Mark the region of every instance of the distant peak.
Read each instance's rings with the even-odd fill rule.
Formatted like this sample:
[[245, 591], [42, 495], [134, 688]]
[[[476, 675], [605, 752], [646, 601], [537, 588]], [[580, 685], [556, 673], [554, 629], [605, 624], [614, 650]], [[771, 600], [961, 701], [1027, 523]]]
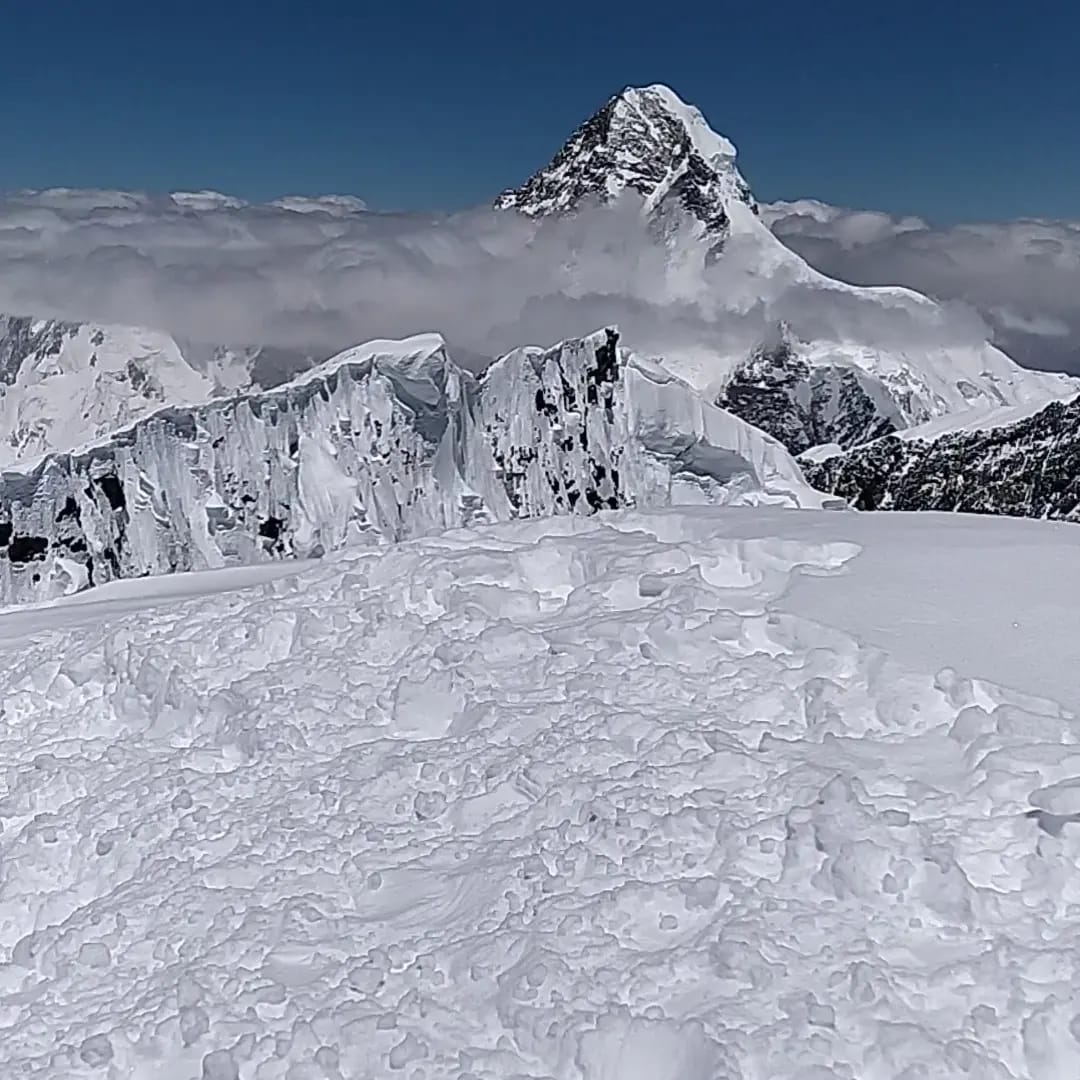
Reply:
[[731, 141], [711, 128], [698, 108], [683, 101], [674, 90], [664, 84], [652, 84], [644, 87], [628, 87], [613, 100], [621, 101], [641, 115], [646, 117], [660, 113], [665, 114], [683, 128], [694, 148], [706, 161], [717, 166], [732, 163], [738, 152]]
[[284, 196], [272, 201], [269, 205], [275, 208], [297, 213], [324, 213], [334, 216], [345, 216], [367, 210], [367, 204], [362, 200], [352, 195], [326, 194], [328, 195], [306, 196], [298, 195]]
[[198, 191], [176, 191], [170, 193], [170, 199], [180, 209], [198, 211], [227, 210], [242, 209], [248, 205], [245, 200], [213, 190], [202, 190]]
[[670, 88], [659, 83], [643, 87], [629, 87], [615, 95], [572, 134], [550, 163], [518, 188], [502, 192], [494, 205], [500, 209], [514, 209], [531, 216], [571, 212], [587, 201], [607, 203], [629, 189], [644, 199], [649, 215], [676, 204], [703, 224], [711, 234], [727, 233], [730, 205], [736, 201], [757, 210], [748, 187], [735, 166], [736, 149], [728, 139], [714, 131], [697, 108], [685, 102]]

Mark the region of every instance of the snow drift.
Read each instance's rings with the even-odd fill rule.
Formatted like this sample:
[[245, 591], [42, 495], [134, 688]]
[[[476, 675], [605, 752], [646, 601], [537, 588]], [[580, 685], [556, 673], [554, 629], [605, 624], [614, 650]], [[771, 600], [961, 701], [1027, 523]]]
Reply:
[[180, 577], [115, 584], [55, 606], [0, 616], [3, 788], [0, 799], [1, 1075], [12, 1080], [351, 1080], [359, 1078], [630, 1080], [1055, 1080], [1080, 1075], [1077, 902], [1080, 898], [1080, 732], [1074, 715], [1046, 698], [1046, 670], [1077, 700], [1073, 646], [1080, 631], [1076, 529], [1044, 522], [705, 508], [517, 522], [334, 555], [305, 570], [276, 563], [243, 571], [244, 589], [233, 570], [198, 574], [197, 597], [139, 598], [136, 589], [191, 585]]

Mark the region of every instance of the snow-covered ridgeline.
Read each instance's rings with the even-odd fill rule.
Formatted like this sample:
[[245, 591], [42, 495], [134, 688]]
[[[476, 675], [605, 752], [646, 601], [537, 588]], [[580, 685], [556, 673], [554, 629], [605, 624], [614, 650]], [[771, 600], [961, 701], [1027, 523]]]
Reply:
[[551, 348], [515, 350], [478, 379], [454, 364], [437, 334], [369, 344], [345, 352], [273, 391], [158, 411], [98, 445], [76, 453], [51, 455], [29, 471], [4, 473], [0, 482], [0, 600], [13, 603], [52, 597], [109, 580], [321, 554], [354, 543], [390, 542], [455, 526], [532, 516], [687, 503], [773, 502], [790, 505], [821, 505], [791, 457], [778, 443], [709, 403], [668, 372], [619, 350], [617, 332], [607, 330]]
[[115, 431], [167, 405], [188, 406], [228, 394], [251, 392], [279, 382], [307, 366], [312, 360], [301, 352], [257, 345], [237, 346], [181, 340], [162, 330], [97, 322], [71, 322], [53, 318], [0, 313], [0, 468], [23, 468], [51, 453], [66, 453], [105, 440]]
[[[845, 499], [860, 510], [946, 510], [1080, 521], [1080, 396], [1067, 401], [1057, 401], [1011, 423], [995, 424], [993, 416], [984, 417], [970, 430], [943, 431], [937, 435], [929, 424], [922, 437], [886, 437], [832, 456], [819, 455], [817, 460], [803, 460], [807, 475], [814, 484]], [[1002, 410], [1002, 418], [1007, 419], [1018, 410]]]

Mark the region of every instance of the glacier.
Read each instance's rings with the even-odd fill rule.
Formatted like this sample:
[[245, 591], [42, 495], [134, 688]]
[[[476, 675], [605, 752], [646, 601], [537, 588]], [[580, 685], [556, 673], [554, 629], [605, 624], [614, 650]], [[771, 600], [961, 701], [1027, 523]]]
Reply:
[[452, 361], [442, 337], [432, 334], [356, 346], [269, 392], [236, 395], [186, 407], [168, 406], [81, 451], [49, 455], [30, 468], [0, 474], [0, 602], [15, 603], [47, 599], [117, 579], [249, 564], [283, 558], [316, 558], [343, 546], [393, 542], [450, 528], [530, 517], [685, 504], [771, 503], [821, 507], [824, 498], [806, 484], [798, 465], [778, 442], [709, 402], [662, 366], [621, 348], [612, 328], [549, 348], [515, 349], [476, 377]]

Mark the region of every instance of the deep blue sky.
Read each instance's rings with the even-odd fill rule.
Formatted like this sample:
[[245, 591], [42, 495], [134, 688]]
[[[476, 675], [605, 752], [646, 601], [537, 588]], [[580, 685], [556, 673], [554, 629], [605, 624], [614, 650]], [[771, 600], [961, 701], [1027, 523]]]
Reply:
[[1059, 0], [910, 3], [899, 5], [802, 0], [625, 4], [606, 2], [480, 3], [458, 0], [371, 5], [361, 2], [226, 0], [169, 5], [125, 0], [33, 0], [5, 7], [2, 20], [0, 189], [55, 186], [112, 187], [158, 191], [208, 187], [260, 200], [287, 193], [355, 192], [377, 208], [455, 208], [482, 202], [543, 164], [576, 125], [622, 85], [666, 81], [737, 143], [743, 169], [760, 199], [816, 197], [836, 203], [918, 213], [940, 221], [1027, 216], [1080, 217], [1080, 5]]

